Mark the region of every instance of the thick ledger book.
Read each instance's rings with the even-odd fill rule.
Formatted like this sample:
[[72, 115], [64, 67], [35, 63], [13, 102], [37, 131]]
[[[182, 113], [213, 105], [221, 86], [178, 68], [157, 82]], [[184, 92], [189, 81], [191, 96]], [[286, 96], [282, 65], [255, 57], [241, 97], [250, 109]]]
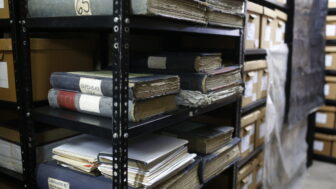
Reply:
[[189, 151], [197, 153], [206, 154], [212, 153], [217, 150], [224, 145], [228, 143], [232, 140], [232, 134], [235, 128], [226, 126], [214, 126], [206, 124], [199, 123], [193, 122], [186, 122], [167, 129], [162, 132], [169, 134], [174, 135], [189, 141], [188, 146]]
[[111, 145], [109, 141], [95, 137], [87, 135], [83, 135], [80, 137], [78, 137], [72, 140], [67, 143], [57, 147], [52, 150], [53, 154], [54, 154], [53, 159], [57, 160], [61, 165], [77, 170], [87, 173], [93, 172], [97, 169], [98, 165], [98, 154], [103, 151], [110, 148]]
[[199, 91], [203, 93], [208, 93], [214, 91], [219, 90], [226, 87], [241, 83], [241, 77], [240, 68], [237, 66], [229, 66], [231, 67], [226, 67], [206, 73], [181, 73], [179, 74], [181, 82], [181, 89], [186, 90]]
[[217, 25], [227, 27], [242, 28], [243, 26], [244, 20], [244, 16], [242, 15], [236, 15], [224, 13], [219, 11], [212, 10], [207, 13], [207, 15], [209, 24]]
[[168, 180], [161, 184], [156, 187], [158, 189], [199, 189], [200, 187], [200, 183], [198, 174], [199, 166], [201, 160], [200, 158], [196, 158], [196, 161], [192, 164], [176, 175]]
[[[188, 141], [174, 137], [152, 134], [147, 135], [131, 140], [129, 144], [128, 184], [133, 187], [152, 188], [165, 181], [177, 174], [195, 161], [196, 154], [189, 154], [186, 146]], [[98, 168], [104, 176], [111, 178], [112, 176], [112, 148], [99, 154], [99, 159], [102, 163]]]
[[205, 156], [201, 156], [203, 160], [202, 167], [202, 178], [203, 182], [207, 182], [208, 181], [212, 178], [220, 174], [221, 173], [231, 165], [240, 159], [240, 152], [239, 145], [240, 139], [236, 138], [234, 138], [229, 144], [225, 145], [221, 148], [213, 153]]
[[91, 189], [95, 188], [100, 189], [109, 189], [113, 187], [111, 180], [107, 179], [102, 176], [97, 177], [88, 175], [59, 166], [56, 162], [53, 161], [44, 163], [38, 165], [37, 172], [37, 185], [39, 189], [55, 189], [62, 188], [73, 189]]
[[225, 13], [236, 15], [239, 15], [244, 14], [244, 1], [240, 0], [206, 0], [207, 3], [209, 8], [211, 9]]
[[222, 67], [222, 62], [221, 53], [196, 53], [190, 52], [178, 53], [168, 52], [170, 53], [154, 54], [150, 55], [146, 54], [141, 54], [139, 53], [135, 54], [134, 58], [131, 58], [131, 66], [133, 70], [139, 71], [163, 73], [190, 72], [195, 72], [193, 73], [204, 72], [208, 72], [213, 71]]
[[[72, 16], [109, 15], [113, 15], [113, 1], [109, 0], [56, 0], [30, 0], [28, 3], [28, 9], [30, 17], [57, 17]], [[131, 8], [132, 14], [137, 15], [154, 15], [190, 21], [201, 23], [206, 23], [206, 15], [205, 17], [206, 6], [201, 4], [198, 0], [131, 0]]]
[[[113, 102], [111, 97], [98, 96], [94, 95], [90, 95], [74, 92], [66, 91], [51, 89], [48, 95], [49, 105], [54, 108], [61, 108], [79, 112], [111, 118], [112, 116], [112, 108]], [[177, 108], [176, 104], [175, 95], [169, 95], [143, 101], [139, 101], [137, 102], [129, 100], [129, 115], [128, 113], [129, 120], [134, 122], [139, 121], [174, 110]]]
[[239, 85], [237, 86], [229, 87], [215, 91], [205, 94], [199, 91], [183, 90], [181, 90], [180, 94], [176, 97], [177, 103], [178, 105], [190, 107], [202, 107], [213, 104], [221, 102], [227, 99], [233, 98], [241, 95], [243, 91], [243, 87]]
[[[91, 72], [56, 72], [51, 75], [50, 81], [53, 88], [63, 90], [78, 92], [85, 94], [95, 95], [100, 96], [113, 97], [113, 88], [112, 80], [113, 78], [112, 71], [93, 71]], [[170, 75], [139, 74], [132, 74], [132, 72], [129, 76], [129, 99], [136, 100], [143, 100], [151, 98], [173, 94], [177, 94], [180, 89], [180, 81], [178, 76]]]

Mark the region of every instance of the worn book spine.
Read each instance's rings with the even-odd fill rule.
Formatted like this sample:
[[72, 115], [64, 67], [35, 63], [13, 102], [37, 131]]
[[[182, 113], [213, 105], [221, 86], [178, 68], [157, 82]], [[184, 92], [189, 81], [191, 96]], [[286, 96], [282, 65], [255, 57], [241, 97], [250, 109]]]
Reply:
[[196, 73], [194, 74], [185, 74], [181, 73], [179, 75], [181, 83], [181, 89], [185, 90], [198, 91], [203, 92], [201, 93], [206, 93], [208, 92], [206, 88], [206, 80], [208, 76], [207, 74]]
[[138, 71], [151, 71], [163, 73], [173, 73], [177, 71], [180, 72], [199, 72], [196, 68], [196, 61], [197, 57], [199, 57], [203, 55], [199, 53], [182, 53], [184, 54], [176, 53], [166, 53], [168, 54], [157, 55], [135, 54], [135, 55], [131, 57], [131, 69]]
[[110, 97], [106, 97], [90, 95], [83, 94], [75, 92], [66, 91], [51, 89], [48, 94], [48, 98], [50, 106], [56, 108], [62, 108], [70, 110], [77, 111], [89, 114], [101, 116], [106, 117], [112, 117], [112, 98]]
[[99, 188], [113, 188], [111, 180], [103, 177], [104, 176], [95, 177], [88, 175], [66, 168], [62, 167], [58, 165], [54, 162], [49, 162], [38, 165], [37, 176], [37, 185], [39, 189], [64, 188], [69, 188], [67, 189], [74, 188], [86, 189]]

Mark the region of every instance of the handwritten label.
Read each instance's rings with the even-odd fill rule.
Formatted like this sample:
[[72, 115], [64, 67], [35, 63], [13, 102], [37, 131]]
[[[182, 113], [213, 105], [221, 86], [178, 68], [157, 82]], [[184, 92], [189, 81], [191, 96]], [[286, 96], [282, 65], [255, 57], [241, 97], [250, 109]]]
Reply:
[[266, 26], [265, 31], [265, 36], [264, 40], [267, 42], [271, 41], [271, 26]]
[[323, 151], [324, 145], [325, 144], [321, 141], [315, 140], [314, 143], [314, 150], [319, 151]]
[[330, 89], [330, 85], [329, 84], [325, 84], [324, 89], [324, 94], [325, 96], [329, 96]]
[[245, 89], [244, 96], [247, 97], [251, 97], [253, 94], [253, 87], [254, 85], [252, 80], [248, 80], [250, 81], [245, 82]]
[[52, 178], [48, 178], [48, 183], [49, 189], [70, 189], [70, 184], [67, 182], [66, 182]]
[[280, 43], [284, 41], [283, 38], [284, 34], [281, 28], [277, 28], [276, 33], [276, 42], [279, 42]]
[[326, 26], [326, 35], [329, 36], [334, 36], [336, 32], [336, 25], [332, 25], [330, 24]]
[[328, 67], [332, 66], [332, 63], [333, 59], [332, 55], [325, 55], [325, 66]]
[[255, 40], [255, 32], [256, 34], [255, 29], [255, 24], [252, 22], [248, 22], [247, 27], [247, 32], [246, 39], [249, 40]]
[[3, 9], [4, 7], [4, 0], [0, 0], [0, 9]]
[[102, 90], [101, 89], [101, 85], [102, 81], [97, 79], [87, 78], [80, 78], [79, 86], [82, 93], [95, 95], [102, 96], [103, 96]]
[[165, 57], [157, 57], [151, 56], [149, 57], [148, 58], [148, 68], [153, 69], [167, 69], [166, 64], [167, 58]]
[[75, 10], [77, 15], [79, 16], [83, 16], [92, 15], [91, 6], [90, 0], [76, 0], [74, 1], [75, 5]]
[[266, 75], [265, 74], [262, 78], [262, 91], [266, 91], [267, 90], [268, 82], [268, 76]]
[[0, 62], [0, 88], [9, 88], [9, 84], [8, 71], [8, 67], [7, 62]]
[[84, 94], [80, 96], [79, 102], [80, 110], [86, 111], [89, 112], [100, 113], [100, 102], [102, 97], [89, 95], [84, 95]]
[[318, 112], [317, 114], [316, 112], [316, 121], [317, 123], [326, 124], [327, 122], [327, 114]]

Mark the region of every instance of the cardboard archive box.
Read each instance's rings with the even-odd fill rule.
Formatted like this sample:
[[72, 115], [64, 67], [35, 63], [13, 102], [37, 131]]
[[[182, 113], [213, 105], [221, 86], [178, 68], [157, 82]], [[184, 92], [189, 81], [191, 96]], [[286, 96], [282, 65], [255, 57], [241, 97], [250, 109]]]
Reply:
[[327, 16], [326, 29], [326, 39], [329, 40], [336, 39], [336, 16]]
[[336, 146], [336, 136], [323, 134], [317, 133], [316, 135], [315, 133], [314, 146], [314, 153], [317, 154], [326, 156], [331, 157], [332, 153], [332, 147], [334, 142], [335, 145], [333, 146]]
[[255, 133], [256, 125], [258, 120], [259, 114], [260, 116], [260, 111], [255, 111], [241, 118], [241, 128], [240, 132], [241, 144], [240, 142], [241, 157], [242, 159], [246, 157], [254, 151], [255, 147]]
[[322, 106], [324, 107], [320, 107], [316, 114], [315, 120], [316, 124], [316, 126], [321, 127], [330, 128], [334, 128], [335, 126], [335, 117], [336, 107], [334, 106]]
[[285, 42], [285, 41], [286, 23], [288, 18], [287, 14], [281, 11], [276, 9], [275, 11], [276, 15], [276, 26], [274, 38], [274, 44], [277, 45], [284, 44]]
[[263, 107], [259, 109], [260, 113], [257, 121], [256, 128], [255, 145], [256, 148], [264, 144], [264, 140], [266, 133], [266, 124], [265, 120], [266, 116], [266, 107]]
[[266, 7], [263, 7], [263, 13], [261, 25], [261, 33], [260, 37], [261, 44], [261, 48], [267, 49], [273, 46], [273, 41], [276, 29], [276, 12], [273, 10]]
[[[243, 107], [253, 103], [254, 102], [259, 99], [261, 99], [262, 93], [261, 88], [264, 87], [267, 91], [267, 83], [264, 83], [265, 86], [262, 86], [262, 82], [264, 77], [266, 62], [265, 60], [257, 60], [255, 61], [251, 61], [245, 62], [244, 67], [244, 76], [245, 90], [243, 99], [242, 104]], [[264, 93], [267, 94], [267, 92]]]
[[256, 159], [255, 160], [255, 165], [254, 174], [255, 182], [254, 180], [255, 186], [256, 189], [257, 189], [261, 188], [263, 182], [264, 164], [264, 153], [262, 152], [258, 154]]
[[237, 185], [237, 189], [256, 189], [255, 184], [255, 180], [256, 180], [254, 176], [255, 176], [254, 171], [256, 167], [256, 161], [254, 160], [252, 160], [242, 167], [238, 172]]
[[245, 48], [248, 49], [256, 49], [260, 47], [260, 39], [259, 41], [260, 32], [261, 16], [263, 13], [263, 7], [257, 4], [250, 2], [248, 2], [247, 5], [247, 12], [248, 14], [246, 24], [246, 31]]
[[336, 0], [329, 0], [328, 3], [328, 8], [336, 8]]
[[[51, 73], [55, 72], [76, 71], [87, 71], [93, 69], [93, 51], [94, 45], [93, 41], [87, 40], [69, 40], [47, 39], [31, 39], [31, 63], [33, 98], [34, 101], [42, 101], [47, 99], [48, 91], [50, 88], [50, 82], [49, 80]], [[0, 100], [14, 102], [16, 102], [16, 92], [13, 57], [11, 39], [0, 39], [0, 50], [3, 56], [1, 57], [0, 64]]]
[[0, 19], [8, 19], [10, 18], [9, 11], [9, 5], [8, 0], [1, 0], [0, 3]]
[[331, 100], [336, 100], [336, 77], [328, 76], [325, 78], [326, 82], [324, 88], [324, 94], [326, 99]]
[[325, 53], [326, 51], [325, 58], [325, 69], [328, 70], [336, 70], [336, 47], [332, 46], [329, 46], [325, 48]]

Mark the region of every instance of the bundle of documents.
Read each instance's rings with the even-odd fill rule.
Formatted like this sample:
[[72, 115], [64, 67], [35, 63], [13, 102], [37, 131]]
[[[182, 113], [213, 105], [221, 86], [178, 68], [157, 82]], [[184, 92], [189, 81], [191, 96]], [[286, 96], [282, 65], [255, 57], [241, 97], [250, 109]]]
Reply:
[[[113, 98], [112, 100], [113, 86], [112, 82], [113, 78], [112, 71], [93, 71], [91, 72], [56, 72], [51, 75], [51, 84], [53, 88], [49, 91], [48, 98], [50, 106], [56, 108], [62, 108], [105, 117], [112, 117]], [[177, 109], [176, 108], [176, 103], [175, 96], [180, 90], [180, 80], [178, 76], [170, 75], [138, 74], [130, 74], [129, 79], [129, 121], [139, 121]]]
[[57, 161], [61, 165], [80, 172], [87, 174], [93, 175], [97, 175], [98, 160], [97, 157], [99, 153], [111, 147], [111, 143], [110, 141], [87, 135], [83, 135], [76, 138], [62, 145], [57, 147], [52, 150], [53, 155], [53, 159]]
[[[188, 141], [174, 137], [157, 135], [155, 134], [150, 134], [130, 141], [129, 145], [128, 176], [128, 182], [129, 186], [139, 188], [152, 188], [169, 179], [180, 172], [195, 161], [196, 154], [189, 154], [187, 146]], [[112, 149], [109, 149], [100, 154], [99, 157], [101, 164], [98, 169], [107, 177], [112, 177]]]
[[185, 122], [172, 127], [168, 128], [163, 131], [164, 134], [173, 135], [185, 139], [189, 141], [188, 147], [190, 152], [205, 154], [209, 154], [214, 152], [220, 148], [224, 145], [229, 143], [232, 139], [232, 134], [235, 128], [226, 126], [215, 126], [207, 124], [192, 122]]

